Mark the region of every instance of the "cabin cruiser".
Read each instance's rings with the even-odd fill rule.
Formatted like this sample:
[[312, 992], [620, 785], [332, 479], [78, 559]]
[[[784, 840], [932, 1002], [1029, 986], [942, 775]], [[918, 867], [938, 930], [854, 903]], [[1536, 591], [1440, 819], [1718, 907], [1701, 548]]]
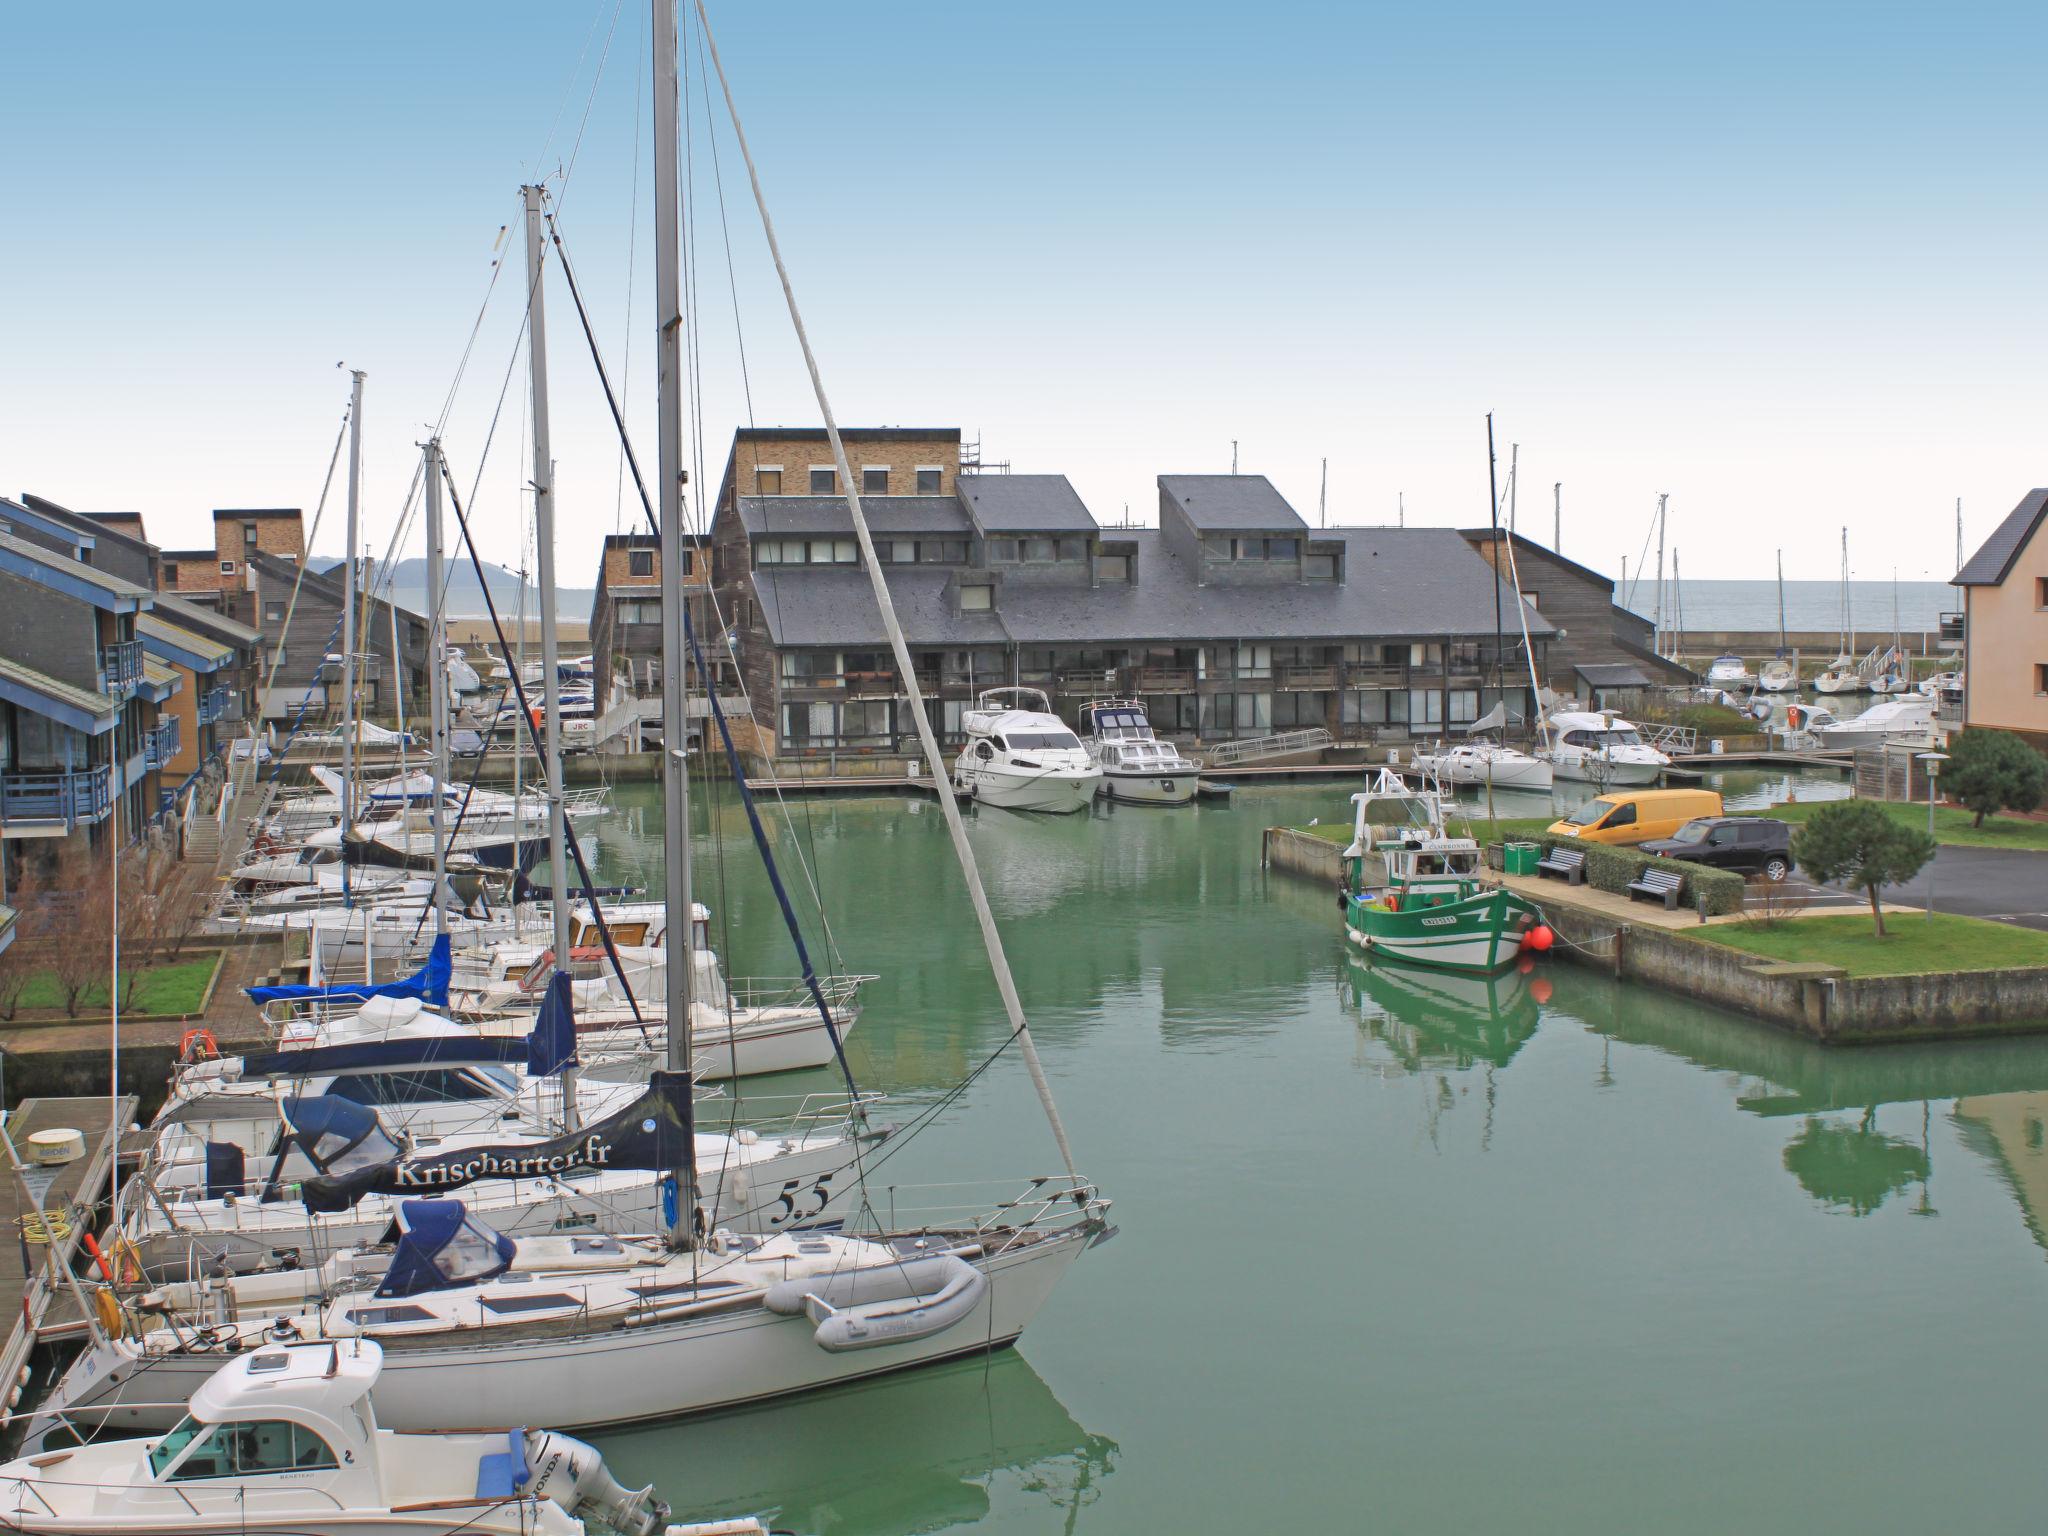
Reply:
[[1183, 755], [1175, 745], [1157, 738], [1140, 701], [1111, 699], [1091, 702], [1082, 708], [1083, 748], [1102, 771], [1100, 793], [1114, 801], [1174, 805], [1190, 803], [1197, 794], [1200, 766]]
[[676, 1526], [651, 1486], [629, 1491], [614, 1480], [593, 1447], [549, 1429], [397, 1430], [381, 1428], [370, 1399], [384, 1369], [384, 1352], [373, 1339], [265, 1339], [241, 1355], [216, 1354], [169, 1432], [152, 1439], [114, 1439], [25, 1457], [0, 1466], [0, 1528], [40, 1536], [156, 1536], [164, 1531], [235, 1532], [242, 1536], [302, 1536], [308, 1532], [371, 1536], [430, 1529], [485, 1536], [594, 1536], [599, 1530], [643, 1536], [762, 1536], [755, 1520]]
[[1747, 687], [1755, 680], [1743, 658], [1733, 653], [1722, 653], [1710, 663], [1706, 676], [1706, 682], [1711, 685], [1728, 688]]
[[1010, 687], [985, 690], [977, 699], [977, 708], [963, 712], [962, 723], [967, 739], [954, 767], [955, 789], [980, 803], [1006, 809], [1068, 814], [1088, 808], [1105, 776], [1071, 729], [1052, 712], [1046, 694], [1034, 688]]
[[468, 659], [461, 647], [451, 644], [444, 648], [444, 668], [446, 680], [451, 696], [459, 697], [483, 691], [482, 679]]
[[1846, 750], [1897, 743], [1916, 744], [1933, 742], [1935, 701], [1916, 692], [1882, 699], [1856, 717], [1812, 727], [1814, 735], [1825, 750]]
[[1536, 754], [1551, 764], [1556, 777], [1608, 785], [1643, 785], [1656, 783], [1671, 760], [1665, 753], [1645, 743], [1634, 725], [1610, 712], [1564, 711], [1550, 716], [1551, 745]]
[[1772, 693], [1784, 692], [1796, 689], [1799, 681], [1797, 667], [1793, 661], [1781, 657], [1765, 662], [1759, 669], [1757, 686], [1765, 692]]
[[1419, 749], [1410, 755], [1415, 765], [1444, 784], [1539, 790], [1550, 790], [1553, 780], [1553, 764], [1505, 744], [1486, 740], [1477, 740], [1446, 747], [1441, 741], [1434, 749]]
[[[596, 741], [597, 713], [594, 688], [587, 683], [561, 687], [559, 692], [561, 745], [564, 752], [590, 750]], [[518, 703], [511, 700], [500, 707], [496, 715], [496, 725], [501, 728], [518, 726], [521, 713]], [[545, 723], [545, 708], [537, 695], [538, 685], [529, 684], [528, 706], [533, 723], [538, 727]]]
[[1961, 695], [1964, 685], [1964, 674], [1960, 671], [1942, 671], [1920, 680], [1916, 690], [1924, 695], [1938, 698], [1944, 694]]

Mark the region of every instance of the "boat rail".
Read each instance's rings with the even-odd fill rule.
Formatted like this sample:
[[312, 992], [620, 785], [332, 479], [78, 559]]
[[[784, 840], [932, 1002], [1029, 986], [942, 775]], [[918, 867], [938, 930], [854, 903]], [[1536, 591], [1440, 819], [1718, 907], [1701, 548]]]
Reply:
[[1668, 754], [1691, 755], [1697, 751], [1697, 729], [1690, 726], [1670, 724], [1640, 727], [1645, 744]]
[[[986, 1234], [1029, 1230], [1084, 1214], [1105, 1212], [1108, 1206], [1091, 1181], [1076, 1175], [1043, 1175], [1030, 1178], [1021, 1189], [1012, 1181], [988, 1180], [893, 1184], [871, 1191], [871, 1200], [859, 1222], [875, 1222], [874, 1230], [900, 1234], [915, 1231]], [[847, 1231], [856, 1231], [857, 1220], [848, 1220]]]

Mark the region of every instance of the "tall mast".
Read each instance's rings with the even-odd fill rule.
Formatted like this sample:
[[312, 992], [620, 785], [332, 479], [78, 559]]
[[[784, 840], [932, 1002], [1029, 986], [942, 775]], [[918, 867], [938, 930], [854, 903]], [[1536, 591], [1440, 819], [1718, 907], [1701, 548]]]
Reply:
[[[684, 563], [681, 326], [679, 264], [680, 249], [678, 81], [676, 0], [652, 0], [656, 283], [655, 287], [658, 450], [657, 494], [661, 556], [662, 683], [665, 895], [668, 920], [665, 966], [668, 1070], [688, 1073], [693, 1060], [691, 1021], [694, 934], [687, 751], [686, 644], [684, 620]], [[686, 1136], [670, 1245], [693, 1248], [692, 1218], [697, 1202], [694, 1147]]]
[[1321, 460], [1321, 478], [1319, 494], [1319, 526], [1327, 527], [1327, 456]]
[[1661, 656], [1665, 654], [1664, 599], [1664, 585], [1665, 526], [1667, 495], [1660, 492], [1657, 519], [1657, 542], [1656, 591], [1654, 621], [1654, 647]]
[[1776, 554], [1779, 642], [1778, 653], [1781, 659], [1787, 650], [1786, 623], [1784, 599], [1782, 565], [1782, 548]]
[[1555, 482], [1554, 487], [1554, 514], [1553, 551], [1561, 555], [1561, 482]]
[[[528, 314], [535, 536], [542, 642], [545, 780], [549, 814], [549, 849], [553, 911], [553, 944], [556, 972], [568, 972], [571, 963], [569, 887], [560, 739], [560, 689], [555, 576], [555, 526], [545, 332], [541, 187], [523, 186], [529, 291]], [[577, 1122], [574, 1070], [563, 1075], [564, 1119], [573, 1128]]]
[[350, 893], [347, 833], [353, 822], [356, 731], [354, 724], [354, 697], [356, 689], [356, 615], [362, 454], [361, 431], [364, 371], [354, 369], [352, 376], [346, 529], [346, 551], [342, 670], [343, 690], [343, 768], [340, 807], [342, 834], [342, 881], [345, 906]]
[[1518, 466], [1519, 444], [1514, 442], [1511, 446], [1511, 464], [1508, 488], [1508, 505], [1509, 509], [1507, 527], [1511, 539], [1517, 529], [1518, 485]]
[[443, 563], [441, 497], [441, 452], [438, 438], [431, 438], [424, 447], [425, 523], [427, 571], [432, 795], [429, 806], [434, 855], [434, 904], [436, 936], [447, 934], [446, 878], [447, 862], [443, 799], [450, 774], [445, 615], [443, 600]]

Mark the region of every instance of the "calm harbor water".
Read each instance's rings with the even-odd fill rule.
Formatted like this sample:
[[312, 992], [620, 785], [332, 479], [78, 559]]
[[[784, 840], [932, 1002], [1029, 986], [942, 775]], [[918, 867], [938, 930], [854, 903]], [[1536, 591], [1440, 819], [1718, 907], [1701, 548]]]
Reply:
[[[1121, 1236], [1081, 1259], [1015, 1353], [735, 1415], [602, 1437], [621, 1478], [657, 1478], [692, 1516], [772, 1510], [777, 1525], [812, 1533], [1435, 1531], [1903, 1532], [2034, 1529], [2044, 1487], [2039, 1429], [2048, 1410], [2048, 1043], [2010, 1042], [1829, 1054], [1715, 1011], [1558, 964], [1486, 984], [1363, 965], [1345, 954], [1329, 893], [1258, 869], [1261, 827], [1345, 817], [1347, 785], [1240, 791], [1233, 806], [1036, 819], [983, 810], [970, 825], [1026, 1003], [1084, 1168], [1116, 1200]], [[795, 802], [775, 844], [811, 854], [845, 967], [879, 973], [850, 1049], [864, 1085], [900, 1096], [899, 1120], [952, 1088], [1005, 1034], [935, 805], [883, 797]], [[1006, 1055], [888, 1167], [891, 1181], [1053, 1172], [1057, 1160], [1020, 1062]], [[701, 811], [695, 868], [733, 974], [791, 971], [769, 891], [730, 799]], [[635, 785], [597, 834], [604, 876], [659, 887], [658, 801]], [[1772, 792], [1752, 775], [1728, 794]]]

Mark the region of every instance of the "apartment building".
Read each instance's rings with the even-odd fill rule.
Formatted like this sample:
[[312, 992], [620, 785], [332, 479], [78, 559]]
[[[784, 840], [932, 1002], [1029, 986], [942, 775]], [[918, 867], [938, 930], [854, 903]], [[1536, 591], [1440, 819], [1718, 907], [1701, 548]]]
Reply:
[[[863, 485], [863, 506], [919, 678], [948, 739], [959, 740], [961, 714], [981, 688], [1011, 683], [1042, 687], [1069, 720], [1090, 697], [1140, 696], [1160, 730], [1199, 740], [1242, 738], [1319, 725], [1341, 739], [1436, 734], [1479, 719], [1496, 702], [1495, 575], [1454, 529], [1312, 528], [1262, 475], [1160, 475], [1157, 527], [1102, 527], [1062, 475], [987, 474], [960, 459], [960, 433], [949, 429], [851, 429], [843, 435]], [[914, 751], [913, 726], [821, 430], [767, 428], [738, 433], [719, 492], [713, 528], [713, 575], [752, 702], [759, 749], [774, 755]], [[1521, 620], [1539, 657], [1556, 630], [1536, 608], [1519, 615], [1511, 590], [1499, 596], [1510, 641], [1500, 662], [1510, 711], [1528, 709]]]
[[1955, 583], [1964, 593], [1963, 637], [1965, 682], [1961, 724], [2011, 731], [2048, 753], [2048, 527], [2048, 488], [2030, 491], [1956, 575]]
[[[659, 702], [663, 672], [661, 614], [660, 539], [651, 533], [605, 535], [588, 630], [597, 699], [610, 700], [614, 681], [643, 701]], [[713, 613], [708, 539], [692, 534], [683, 553], [683, 581], [689, 617], [721, 694], [730, 691], [737, 668], [717, 638], [721, 634]], [[693, 694], [701, 695], [705, 684], [692, 664], [687, 683]]]

